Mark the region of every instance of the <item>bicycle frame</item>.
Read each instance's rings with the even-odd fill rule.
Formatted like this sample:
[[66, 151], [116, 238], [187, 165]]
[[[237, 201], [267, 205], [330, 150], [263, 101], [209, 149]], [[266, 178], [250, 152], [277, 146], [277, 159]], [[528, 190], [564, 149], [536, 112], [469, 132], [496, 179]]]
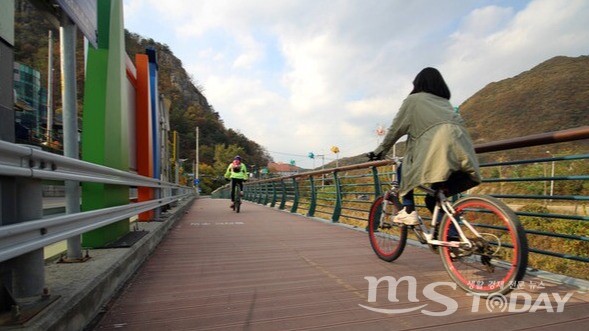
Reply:
[[[435, 197], [436, 203], [433, 213], [430, 229], [420, 217], [419, 218], [421, 221], [419, 225], [419, 230], [413, 228], [415, 232], [420, 231], [416, 235], [423, 238], [426, 244], [437, 246], [458, 247], [469, 249], [473, 247], [472, 242], [466, 236], [459, 225], [459, 221], [455, 217], [456, 212], [453, 207], [451, 202], [446, 197], [442, 190], [435, 190], [427, 186], [420, 185], [418, 188], [428, 194]], [[435, 236], [434, 229], [437, 227], [440, 213], [446, 214], [451, 220], [459, 235], [460, 241], [444, 241], [438, 240]], [[481, 234], [467, 221], [461, 218], [461, 221], [476, 237], [481, 238]], [[393, 158], [394, 165], [399, 165], [401, 162], [401, 158]]]
[[[466, 236], [459, 225], [459, 221], [455, 217], [456, 213], [450, 202], [441, 190], [437, 191], [425, 186], [419, 186], [420, 189], [433, 196], [436, 198], [436, 204], [434, 208], [431, 224], [431, 228], [428, 228], [424, 221], [419, 224], [422, 233], [427, 244], [438, 246], [455, 247], [465, 247], [469, 249], [472, 248], [472, 243]], [[435, 229], [438, 224], [439, 217], [441, 212], [447, 215], [451, 219], [452, 223], [457, 231], [460, 239], [460, 241], [441, 241], [434, 237], [434, 231], [429, 229]], [[469, 228], [477, 237], [481, 237], [480, 233], [466, 220], [462, 219], [461, 222]]]
[[234, 206], [233, 208], [238, 214], [240, 210], [240, 206], [242, 202], [241, 199], [241, 188], [238, 182], [234, 184], [235, 178], [232, 178], [231, 180], [232, 194], [234, 199], [233, 202]]

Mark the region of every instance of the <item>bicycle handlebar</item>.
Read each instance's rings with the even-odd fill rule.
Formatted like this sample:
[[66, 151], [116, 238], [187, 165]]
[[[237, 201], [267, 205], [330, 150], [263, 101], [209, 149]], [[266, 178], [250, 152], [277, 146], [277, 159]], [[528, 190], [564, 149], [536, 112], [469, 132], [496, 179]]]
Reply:
[[386, 155], [378, 154], [374, 154], [374, 152], [370, 152], [365, 155], [369, 158], [370, 161], [387, 160], [393, 161], [393, 163], [397, 164], [397, 165], [402, 163], [403, 157], [400, 157], [396, 156], [390, 157]]

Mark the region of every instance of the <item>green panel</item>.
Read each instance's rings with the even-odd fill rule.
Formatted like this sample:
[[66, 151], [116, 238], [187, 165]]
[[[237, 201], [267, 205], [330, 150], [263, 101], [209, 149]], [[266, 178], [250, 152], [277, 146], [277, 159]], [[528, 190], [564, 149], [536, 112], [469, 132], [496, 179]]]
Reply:
[[98, 18], [97, 22], [98, 34], [98, 48], [105, 49], [109, 49], [109, 30], [110, 24], [111, 6], [112, 8], [111, 0], [97, 0], [97, 12]]
[[85, 84], [82, 140], [83, 160], [99, 164], [104, 164], [105, 160], [104, 156], [105, 152], [105, 123], [106, 95], [105, 91], [107, 75], [105, 68], [108, 60], [108, 51], [105, 50], [89, 48], [87, 59], [87, 71]]
[[[126, 58], [124, 38], [124, 34], [122, 6], [121, 1], [113, 1], [110, 22], [109, 47], [109, 59], [107, 68], [109, 75], [107, 82], [106, 97], [106, 123], [108, 123], [105, 128], [107, 133], [105, 144], [108, 150], [105, 161], [110, 166], [125, 171], [129, 171], [129, 118], [127, 109], [128, 105], [127, 81], [126, 70]], [[125, 204], [128, 203], [128, 190]]]
[[[129, 138], [128, 125], [126, 73], [124, 38], [123, 31], [122, 5], [120, 1], [100, 0], [98, 4], [98, 49], [89, 48], [88, 53], [87, 72], [84, 95], [84, 104], [82, 142], [83, 160], [107, 166], [125, 171], [129, 169]], [[82, 188], [82, 210], [85, 211], [129, 204], [129, 186], [83, 183]], [[101, 247], [119, 238], [129, 232], [130, 227], [128, 218], [87, 233], [82, 236], [83, 247]]]

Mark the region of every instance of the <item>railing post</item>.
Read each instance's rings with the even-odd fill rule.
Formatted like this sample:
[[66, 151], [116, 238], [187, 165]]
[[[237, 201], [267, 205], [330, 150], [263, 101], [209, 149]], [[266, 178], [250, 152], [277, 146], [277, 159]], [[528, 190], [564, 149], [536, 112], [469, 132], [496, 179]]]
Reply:
[[256, 183], [254, 183], [248, 187], [250, 187], [249, 201], [256, 202], [258, 195], [258, 184]]
[[267, 182], [263, 184], [264, 192], [263, 204], [265, 207], [268, 203], [268, 187], [269, 183]]
[[276, 182], [273, 181], [272, 184], [272, 198], [270, 207], [275, 207], [277, 201], [277, 197]]
[[245, 185], [245, 183], [244, 182], [243, 190], [244, 194], [243, 195], [243, 200], [249, 201], [253, 201], [252, 195], [253, 197], [255, 194], [255, 186], [252, 190], [252, 186], [250, 185]]
[[336, 199], [333, 212], [332, 219], [333, 222], [339, 222], [339, 217], [340, 219], [342, 205], [341, 192], [341, 184], [338, 177], [337, 172], [338, 171], [334, 171], [333, 174], [334, 182], [336, 190]]
[[256, 203], [261, 204], [262, 202], [263, 194], [262, 189], [263, 185], [262, 183], [258, 183], [256, 184], [257, 188], [257, 189], [258, 194]]
[[[43, 249], [38, 249], [6, 261], [1, 264], [2, 278], [1, 282], [10, 292], [14, 298], [38, 297], [42, 295], [45, 285], [44, 262], [44, 254]], [[3, 209], [7, 209], [12, 205], [10, 212], [10, 218], [6, 217], [8, 213], [3, 213], [1, 221], [2, 225], [16, 224], [32, 220], [41, 219], [43, 216], [42, 201], [42, 183], [40, 179], [16, 178], [14, 181], [14, 186], [2, 185], [2, 191]], [[12, 198], [11, 204], [6, 204], [8, 198]]]
[[299, 195], [298, 184], [295, 177], [292, 178], [293, 183], [294, 195], [294, 199], [293, 204], [291, 208], [291, 213], [296, 213], [296, 211], [298, 207], [299, 199]]
[[279, 209], [283, 210], [285, 208], [286, 198], [286, 185], [283, 178], [282, 180], [281, 178], [281, 185], [282, 189], [281, 200], [279, 207]]
[[[61, 17], [60, 35], [61, 67], [62, 79], [63, 126], [64, 130], [63, 135], [64, 156], [79, 159], [78, 130], [78, 122], [76, 102], [77, 87], [76, 84], [76, 53], [76, 27], [66, 14]], [[73, 214], [80, 212], [80, 183], [76, 181], [65, 180], [66, 194], [66, 213]], [[82, 261], [82, 255], [81, 236], [77, 235], [67, 240], [67, 256], [68, 260], [77, 261]]]
[[258, 196], [258, 185], [260, 184], [254, 183], [250, 184], [252, 185], [248, 185], [248, 186], [250, 189], [249, 199], [248, 200], [252, 202], [257, 202]]
[[381, 195], [382, 195], [381, 186], [378, 174], [378, 170], [376, 166], [372, 166], [371, 168], [373, 177], [374, 191], [375, 195], [375, 199]]
[[249, 190], [248, 191], [249, 193], [246, 200], [253, 202], [255, 202], [257, 197], [257, 186], [255, 183], [251, 185], [248, 185]]
[[255, 184], [253, 184], [251, 185], [244, 186], [244, 190], [246, 186], [248, 188], [246, 193], [245, 191], [244, 194], [245, 200], [252, 201], [252, 202], [255, 201], [256, 193], [256, 189]]
[[309, 209], [307, 215], [307, 216], [312, 217], [313, 217], [315, 212], [316, 206], [316, 194], [314, 181], [313, 176], [309, 176], [310, 188], [310, 198]]

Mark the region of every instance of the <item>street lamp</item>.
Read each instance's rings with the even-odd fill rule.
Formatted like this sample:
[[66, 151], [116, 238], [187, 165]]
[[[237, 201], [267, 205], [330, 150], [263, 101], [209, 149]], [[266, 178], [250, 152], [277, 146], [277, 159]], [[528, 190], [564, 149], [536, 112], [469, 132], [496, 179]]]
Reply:
[[[322, 170], [324, 169], [325, 159], [325, 155], [323, 154], [314, 154], [313, 152], [309, 152], [308, 155], [309, 158], [313, 159], [313, 170], [315, 167], [315, 158], [317, 157], [321, 157], [322, 159]], [[322, 179], [322, 188], [324, 185], [324, 174], [321, 175]]]
[[332, 152], [336, 154], [336, 169], [339, 165], [338, 164], [338, 156], [340, 151], [338, 147], [336, 146], [332, 146], [331, 149]]

